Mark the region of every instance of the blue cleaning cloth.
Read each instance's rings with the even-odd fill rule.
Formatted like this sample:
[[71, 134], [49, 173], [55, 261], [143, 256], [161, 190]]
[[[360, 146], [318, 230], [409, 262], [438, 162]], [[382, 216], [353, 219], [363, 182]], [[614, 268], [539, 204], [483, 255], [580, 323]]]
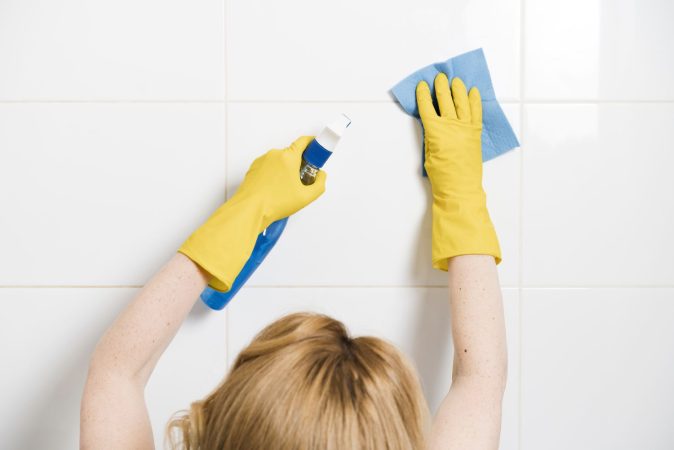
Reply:
[[492, 159], [520, 145], [507, 119], [496, 98], [483, 50], [480, 48], [449, 59], [444, 62], [429, 65], [413, 73], [394, 86], [391, 91], [396, 99], [407, 113], [419, 119], [419, 115], [416, 99], [416, 86], [422, 80], [427, 81], [432, 93], [434, 89], [434, 80], [437, 73], [444, 72], [450, 80], [454, 77], [460, 77], [468, 89], [476, 85], [481, 93], [483, 114], [482, 149], [483, 162]]

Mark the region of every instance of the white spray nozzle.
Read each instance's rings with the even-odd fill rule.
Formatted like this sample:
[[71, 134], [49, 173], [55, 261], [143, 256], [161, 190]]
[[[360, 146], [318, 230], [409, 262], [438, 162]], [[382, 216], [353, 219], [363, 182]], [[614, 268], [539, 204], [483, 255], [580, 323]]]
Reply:
[[350, 125], [351, 121], [349, 117], [343, 114], [341, 114], [337, 119], [326, 126], [316, 138], [316, 140], [322, 147], [331, 152], [333, 152], [338, 142], [348, 126]]

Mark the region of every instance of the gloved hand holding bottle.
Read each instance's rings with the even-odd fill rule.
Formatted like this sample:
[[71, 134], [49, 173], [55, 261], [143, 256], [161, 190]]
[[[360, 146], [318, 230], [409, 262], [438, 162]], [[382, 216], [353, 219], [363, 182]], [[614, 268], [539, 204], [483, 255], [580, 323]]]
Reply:
[[450, 91], [449, 81], [444, 73], [439, 73], [435, 79], [434, 84], [439, 110], [439, 115], [434, 107], [429, 86], [423, 80], [417, 85], [416, 94], [419, 111], [424, 129], [425, 159], [424, 165], [432, 187], [432, 262], [434, 268], [447, 271], [449, 257], [467, 254], [493, 255], [497, 264], [501, 261], [501, 252], [497, 236], [487, 209], [485, 193], [482, 186], [482, 155], [481, 151], [482, 109], [480, 94], [477, 88], [473, 87], [468, 94], [464, 84], [458, 77], [453, 78]]
[[326, 175], [325, 171], [318, 171], [314, 184], [304, 185], [301, 181], [299, 175], [303, 151], [312, 140], [313, 136], [305, 136], [298, 139], [287, 148], [282, 150], [271, 150], [256, 159], [251, 165], [242, 183], [234, 195], [214, 212], [212, 216], [183, 243], [179, 250], [212, 276], [209, 286], [221, 291], [228, 291], [253, 250], [258, 235], [273, 222], [287, 217], [298, 211], [319, 197], [325, 190]]

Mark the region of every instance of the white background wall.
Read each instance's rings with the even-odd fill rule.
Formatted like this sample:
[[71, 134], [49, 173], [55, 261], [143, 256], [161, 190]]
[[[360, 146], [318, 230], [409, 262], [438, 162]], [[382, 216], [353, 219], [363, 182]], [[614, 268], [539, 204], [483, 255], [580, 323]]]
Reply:
[[477, 47], [484, 47], [499, 97], [523, 147], [485, 165], [485, 187], [505, 258], [500, 269], [507, 318], [510, 362], [501, 449], [662, 450], [674, 448], [674, 209], [672, 126], [674, 122], [674, 7], [668, 0], [474, 0], [372, 1], [154, 0], [84, 1], [0, 0], [0, 447], [10, 449], [68, 449], [77, 446], [79, 402], [90, 351], [113, 318], [188, 235], [236, 187], [253, 157], [272, 147], [284, 146], [301, 134], [313, 134], [339, 111], [351, 115], [354, 124], [329, 166], [328, 191], [321, 200], [291, 219], [283, 239], [249, 284], [224, 312], [212, 313], [198, 304], [159, 364], [146, 392], [158, 446], [169, 415], [207, 394], [222, 377], [238, 350], [264, 325], [281, 314], [298, 309], [321, 310], [344, 320], [354, 332], [381, 335], [401, 346], [418, 364], [431, 405], [435, 406], [449, 385], [451, 346], [444, 275], [430, 269], [429, 187], [420, 176], [420, 136], [416, 122], [402, 113], [386, 90], [416, 68]]

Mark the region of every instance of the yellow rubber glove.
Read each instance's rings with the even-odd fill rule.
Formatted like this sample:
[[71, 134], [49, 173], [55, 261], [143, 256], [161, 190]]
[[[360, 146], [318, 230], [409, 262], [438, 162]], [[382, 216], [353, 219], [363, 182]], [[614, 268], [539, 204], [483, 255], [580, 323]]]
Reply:
[[211, 217], [186, 240], [179, 250], [206, 271], [213, 277], [209, 285], [221, 291], [228, 291], [252, 252], [258, 235], [274, 221], [290, 216], [319, 197], [325, 190], [326, 175], [324, 171], [319, 172], [314, 184], [306, 186], [301, 183], [299, 175], [302, 153], [314, 137], [306, 136], [298, 139], [287, 148], [282, 150], [271, 150], [255, 160], [250, 167], [236, 193], [213, 213]]
[[497, 236], [486, 206], [486, 196], [482, 186], [482, 157], [481, 148], [482, 114], [481, 98], [478, 89], [474, 86], [467, 94], [465, 84], [458, 78], [453, 78], [450, 92], [449, 81], [443, 72], [435, 78], [434, 84], [440, 115], [436, 113], [428, 84], [423, 80], [417, 85], [416, 92], [418, 106], [424, 129], [425, 157], [425, 166], [432, 188], [432, 262], [434, 268], [447, 271], [449, 257], [466, 254], [485, 254], [494, 256], [497, 264], [502, 260]]

